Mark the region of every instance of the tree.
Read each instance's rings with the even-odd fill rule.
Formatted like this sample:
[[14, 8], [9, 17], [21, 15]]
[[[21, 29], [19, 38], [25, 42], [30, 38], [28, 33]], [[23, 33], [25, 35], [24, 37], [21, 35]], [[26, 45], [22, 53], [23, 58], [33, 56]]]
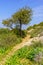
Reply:
[[8, 27], [8, 28], [13, 29], [13, 23], [12, 19], [6, 19], [8, 20], [3, 20], [2, 24], [3, 24]]
[[20, 35], [22, 35], [22, 30], [21, 32], [22, 28], [22, 24], [27, 24], [31, 21], [32, 11], [29, 7], [27, 7], [20, 9], [20, 10], [12, 15], [11, 20], [9, 20], [11, 19], [7, 20], [7, 24], [5, 19], [3, 22], [3, 24], [6, 25], [6, 26], [11, 28], [12, 26], [12, 25], [16, 24], [16, 27], [19, 26], [18, 29], [19, 27]]

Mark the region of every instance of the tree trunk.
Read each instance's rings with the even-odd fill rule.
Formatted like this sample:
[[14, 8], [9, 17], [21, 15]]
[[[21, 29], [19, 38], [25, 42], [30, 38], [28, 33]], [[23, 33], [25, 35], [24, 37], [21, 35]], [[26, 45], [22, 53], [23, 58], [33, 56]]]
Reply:
[[22, 36], [22, 29], [21, 31], [22, 26], [21, 19], [20, 22], [20, 36]]

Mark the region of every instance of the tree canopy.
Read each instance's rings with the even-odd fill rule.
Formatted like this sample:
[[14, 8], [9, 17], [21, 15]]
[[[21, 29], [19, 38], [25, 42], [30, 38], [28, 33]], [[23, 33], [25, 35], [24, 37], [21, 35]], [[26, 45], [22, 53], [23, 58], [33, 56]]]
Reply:
[[28, 24], [31, 20], [32, 16], [32, 12], [31, 8], [27, 7], [23, 7], [25, 8], [22, 8], [11, 16], [11, 18], [6, 20], [3, 20], [3, 24], [6, 26], [11, 28], [12, 29], [15, 27], [12, 25], [16, 25], [16, 27], [18, 27], [21, 33], [22, 25], [23, 24]]

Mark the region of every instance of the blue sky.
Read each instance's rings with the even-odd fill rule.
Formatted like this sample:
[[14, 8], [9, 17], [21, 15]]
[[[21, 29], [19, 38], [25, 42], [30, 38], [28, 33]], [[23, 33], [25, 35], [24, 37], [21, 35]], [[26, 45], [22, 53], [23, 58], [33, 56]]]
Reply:
[[[10, 18], [12, 14], [19, 10], [21, 8], [25, 6], [30, 6], [28, 7], [32, 8], [33, 12], [33, 17], [31, 23], [31, 25], [38, 23], [42, 21], [43, 21], [43, 0], [0, 0], [0, 27], [3, 27], [2, 22], [3, 18], [4, 19]], [[25, 27], [25, 26], [24, 25], [24, 27]]]

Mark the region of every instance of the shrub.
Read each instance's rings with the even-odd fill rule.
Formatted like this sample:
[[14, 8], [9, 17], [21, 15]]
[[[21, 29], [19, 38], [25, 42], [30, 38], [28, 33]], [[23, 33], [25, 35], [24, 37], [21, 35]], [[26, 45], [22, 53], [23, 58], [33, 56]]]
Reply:
[[[20, 30], [16, 29], [13, 29], [12, 32], [18, 37], [20, 37]], [[21, 30], [21, 34], [22, 32], [21, 37], [22, 38], [26, 37], [27, 33], [27, 31], [25, 30]]]

